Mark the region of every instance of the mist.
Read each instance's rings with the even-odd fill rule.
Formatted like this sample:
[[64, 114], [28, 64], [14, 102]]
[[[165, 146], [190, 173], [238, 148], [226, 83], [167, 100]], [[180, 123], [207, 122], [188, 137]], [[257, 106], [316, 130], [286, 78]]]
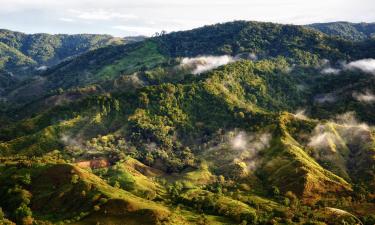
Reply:
[[191, 70], [193, 75], [194, 74], [200, 74], [211, 70], [227, 64], [235, 61], [235, 60], [232, 56], [225, 55], [221, 56], [203, 56], [192, 58], [183, 58], [181, 63], [180, 66], [181, 68]]
[[353, 98], [358, 101], [364, 103], [374, 103], [375, 101], [375, 95], [369, 91], [364, 92], [366, 93], [361, 93], [355, 92], [352, 94]]
[[339, 69], [333, 68], [331, 67], [327, 67], [329, 68], [325, 68], [321, 70], [321, 73], [324, 74], [332, 74], [336, 75], [340, 73], [342, 71]]
[[362, 123], [357, 120], [354, 112], [350, 112], [336, 116], [336, 118], [326, 123], [321, 123], [316, 126], [313, 131], [309, 141], [308, 146], [312, 148], [316, 151], [315, 153], [315, 157], [329, 157], [329, 152], [334, 153], [339, 149], [345, 149], [348, 145], [363, 146], [371, 140], [371, 130], [370, 126], [365, 123]]
[[366, 73], [370, 74], [375, 75], [375, 59], [363, 59], [359, 60], [351, 62], [344, 66], [346, 68], [344, 69], [353, 70], [359, 70]]
[[304, 109], [300, 109], [296, 111], [294, 115], [294, 117], [299, 119], [304, 120], [308, 119], [308, 118], [306, 114], [306, 110]]
[[321, 104], [326, 103], [332, 103], [336, 101], [337, 100], [336, 95], [335, 97], [332, 93], [329, 93], [325, 94], [318, 95], [314, 98], [314, 102]]
[[270, 143], [272, 139], [272, 135], [269, 133], [249, 134], [243, 131], [241, 131], [234, 136], [229, 139], [230, 143], [231, 143], [231, 147], [234, 152], [233, 156], [234, 156], [233, 162], [242, 162], [246, 163], [247, 170], [252, 171], [257, 168], [261, 161], [259, 157], [259, 152], [270, 147]]

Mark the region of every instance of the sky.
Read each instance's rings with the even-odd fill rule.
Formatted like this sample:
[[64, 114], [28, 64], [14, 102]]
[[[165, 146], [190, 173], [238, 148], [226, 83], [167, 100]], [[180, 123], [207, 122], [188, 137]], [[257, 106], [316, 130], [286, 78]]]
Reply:
[[0, 0], [0, 28], [8, 29], [28, 33], [66, 33], [70, 34], [79, 33], [88, 33], [109, 34], [120, 37], [126, 36], [143, 35], [149, 36], [155, 33], [164, 30], [168, 32], [195, 28], [200, 26], [236, 20], [250, 20], [294, 24], [304, 24], [322, 22], [344, 21], [357, 22], [375, 22], [375, 0], [186, 0], [51, 0]]

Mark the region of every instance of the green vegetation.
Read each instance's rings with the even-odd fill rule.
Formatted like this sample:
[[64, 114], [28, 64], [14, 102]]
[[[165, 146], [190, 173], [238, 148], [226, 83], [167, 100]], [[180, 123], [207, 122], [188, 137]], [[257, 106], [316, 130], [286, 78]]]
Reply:
[[367, 39], [374, 38], [375, 36], [375, 24], [373, 23], [359, 23], [339, 22], [335, 22], [331, 23], [320, 23], [308, 25], [307, 26], [320, 31], [326, 34], [339, 37], [345, 39], [345, 40], [356, 41], [363, 41]]
[[[364, 71], [343, 69], [337, 73], [327, 74], [321, 72], [329, 66], [338, 67], [340, 61], [372, 57], [373, 41], [355, 42], [346, 41], [298, 26], [239, 21], [200, 28], [190, 31], [165, 34], [140, 42], [99, 48], [54, 66], [40, 76], [22, 81], [16, 86], [7, 85], [12, 76], [5, 72], [0, 77], [4, 99], [0, 120], [0, 224], [124, 224], [193, 224], [359, 224], [372, 224], [375, 211], [375, 159], [374, 112], [371, 94], [375, 93], [375, 78]], [[226, 64], [199, 74], [194, 73], [194, 66], [205, 66], [204, 57], [195, 65], [182, 66], [185, 57], [208, 56], [229, 54], [235, 59]], [[253, 52], [258, 58], [250, 57]]]

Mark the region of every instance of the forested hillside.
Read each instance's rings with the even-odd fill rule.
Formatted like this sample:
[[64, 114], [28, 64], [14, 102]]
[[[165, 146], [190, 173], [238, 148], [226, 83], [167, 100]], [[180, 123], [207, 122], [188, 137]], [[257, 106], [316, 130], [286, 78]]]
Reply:
[[114, 44], [114, 45], [137, 41], [144, 39], [141, 37], [117, 38], [107, 35], [84, 34], [70, 35], [62, 34], [54, 35], [39, 33], [41, 34], [28, 34], [2, 29], [0, 31], [0, 69], [3, 70], [14, 73], [16, 75], [23, 75], [35, 72], [35, 70], [43, 70], [47, 67], [55, 65], [63, 60], [80, 54], [92, 50], [105, 46]]
[[349, 41], [301, 26], [257, 22], [237, 21], [152, 37], [140, 42], [102, 47], [64, 61], [12, 87], [7, 86], [12, 76], [6, 73], [0, 75], [2, 106], [0, 121], [0, 220], [7, 224], [125, 224], [181, 224], [375, 224], [375, 138], [374, 134], [375, 72], [375, 44], [374, 40]]
[[371, 39], [375, 38], [375, 23], [359, 23], [339, 22], [335, 22], [331, 23], [319, 23], [308, 25], [307, 26], [320, 31], [326, 34], [339, 37], [347, 40], [354, 41], [363, 41], [367, 39]]

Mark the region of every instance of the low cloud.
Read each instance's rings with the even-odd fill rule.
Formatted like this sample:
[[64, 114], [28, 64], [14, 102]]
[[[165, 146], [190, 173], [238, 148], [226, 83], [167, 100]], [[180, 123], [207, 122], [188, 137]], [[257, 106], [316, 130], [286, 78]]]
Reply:
[[254, 53], [242, 53], [235, 56], [236, 61], [237, 60], [242, 59], [255, 61], [258, 60], [258, 56]]
[[340, 68], [335, 68], [330, 65], [329, 61], [324, 61], [323, 60], [321, 73], [324, 74], [332, 74], [336, 75], [340, 73], [343, 70], [357, 70], [370, 74], [375, 75], [375, 59], [374, 59], [368, 58], [370, 59], [363, 59], [355, 61], [349, 62], [351, 63], [341, 62]]
[[323, 124], [318, 124], [315, 128], [309, 141], [308, 146], [315, 150], [314, 154], [315, 158], [322, 158], [329, 159], [331, 154], [335, 153], [339, 149], [344, 149], [348, 145], [354, 145], [359, 146], [364, 145], [370, 141], [371, 137], [371, 130], [369, 126], [365, 123], [360, 123], [355, 117], [355, 112], [349, 112], [338, 116], [333, 120]]
[[246, 163], [247, 170], [252, 171], [256, 169], [260, 163], [262, 159], [259, 159], [259, 152], [265, 149], [270, 147], [270, 143], [273, 136], [269, 133], [249, 134], [243, 131], [240, 131], [233, 136], [228, 139], [231, 145], [232, 150], [234, 151], [233, 154], [234, 159], [233, 162], [242, 162]]
[[191, 70], [193, 74], [200, 74], [211, 70], [235, 61], [236, 60], [232, 57], [227, 55], [222, 55], [224, 56], [204, 56], [192, 58], [183, 58], [180, 65], [180, 68]]
[[336, 96], [335, 96], [331, 93], [327, 93], [329, 94], [325, 94], [317, 95], [314, 99], [315, 102], [320, 104], [327, 103], [332, 103], [336, 101], [337, 100]]
[[76, 147], [83, 148], [82, 143], [83, 142], [79, 140], [66, 134], [62, 134], [60, 138], [60, 140], [64, 145], [68, 146], [72, 146]]
[[351, 62], [344, 66], [346, 68], [344, 69], [353, 70], [360, 70], [360, 71], [374, 75], [375, 75], [375, 59], [364, 59], [360, 60]]
[[36, 70], [39, 71], [44, 71], [48, 69], [48, 67], [44, 65], [43, 66], [37, 67]]
[[322, 75], [323, 74], [332, 74], [336, 75], [340, 73], [342, 71], [339, 69], [334, 68], [330, 67], [328, 67], [321, 70]]
[[375, 95], [369, 91], [364, 92], [366, 93], [361, 93], [355, 92], [352, 94], [353, 98], [358, 101], [364, 103], [374, 103], [375, 101]]
[[[253, 171], [262, 163], [262, 159], [260, 156], [260, 152], [265, 149], [269, 148], [272, 139], [272, 135], [268, 132], [256, 133], [250, 133], [245, 131], [235, 130], [234, 131], [230, 131], [225, 134], [219, 136], [215, 139], [211, 140], [207, 145], [209, 146], [205, 152], [206, 157], [213, 162], [220, 162], [219, 167], [226, 166], [230, 164], [239, 164], [243, 165], [244, 170], [243, 172], [247, 173]], [[225, 164], [221, 164], [224, 160]]]
[[304, 120], [308, 119], [308, 117], [306, 115], [306, 110], [304, 109], [299, 109], [299, 111], [298, 109], [294, 115], [294, 117], [299, 119]]
[[155, 27], [137, 26], [128, 26], [120, 25], [116, 25], [111, 27], [113, 29], [129, 32], [134, 34], [135, 35], [144, 35], [149, 36], [154, 34], [163, 30], [163, 29]]
[[237, 135], [230, 140], [231, 144], [231, 147], [235, 150], [245, 150], [247, 148], [248, 142], [246, 137], [246, 133], [244, 132], [239, 132]]
[[341, 69], [336, 68], [332, 67], [330, 61], [328, 59], [324, 59], [322, 60], [321, 60], [319, 65], [315, 68], [317, 69], [321, 69], [321, 73], [324, 74], [333, 74], [335, 75], [340, 73], [341, 71]]

